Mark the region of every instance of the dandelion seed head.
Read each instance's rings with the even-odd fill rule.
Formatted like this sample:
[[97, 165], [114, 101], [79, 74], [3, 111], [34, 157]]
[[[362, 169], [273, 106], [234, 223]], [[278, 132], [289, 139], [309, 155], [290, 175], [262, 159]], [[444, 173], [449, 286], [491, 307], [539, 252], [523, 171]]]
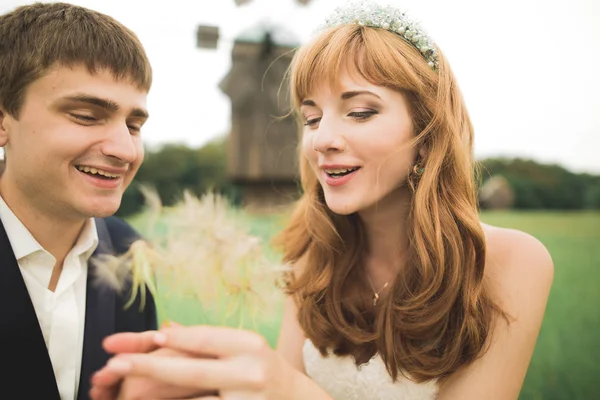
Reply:
[[145, 236], [152, 238], [152, 246], [145, 242], [136, 242], [125, 255], [103, 261], [102, 270], [103, 280], [115, 287], [124, 287], [123, 276], [133, 275], [133, 286], [160, 286], [160, 295], [164, 298], [174, 296], [193, 296], [206, 310], [226, 309], [229, 314], [234, 314], [242, 308], [251, 314], [261, 313], [261, 317], [266, 316], [277, 303], [277, 297], [281, 295], [280, 286], [283, 267], [265, 255], [262, 239], [251, 234], [236, 210], [224, 196], [208, 193], [199, 197], [185, 191], [180, 202], [170, 207], [164, 207], [154, 188], [142, 187], [147, 204], [146, 211], [150, 220]]

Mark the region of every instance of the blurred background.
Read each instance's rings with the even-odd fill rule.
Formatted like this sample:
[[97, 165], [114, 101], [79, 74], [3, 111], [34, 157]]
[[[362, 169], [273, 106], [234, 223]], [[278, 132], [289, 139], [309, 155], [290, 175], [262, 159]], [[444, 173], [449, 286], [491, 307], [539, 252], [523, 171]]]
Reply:
[[[524, 230], [546, 244], [555, 262], [555, 279], [540, 336], [520, 399], [597, 399], [600, 349], [600, 164], [600, 4], [598, 0], [508, 0], [501, 2], [466, 0], [392, 0], [420, 22], [449, 58], [463, 93], [476, 131], [475, 154], [482, 168], [479, 193], [483, 222]], [[268, 252], [268, 240], [285, 224], [289, 205], [298, 195], [296, 168], [296, 128], [290, 119], [277, 119], [288, 111], [285, 71], [295, 48], [307, 40], [341, 0], [172, 0], [166, 3], [137, 0], [81, 0], [70, 2], [109, 14], [136, 32], [147, 51], [154, 70], [154, 84], [147, 101], [151, 116], [142, 133], [148, 154], [135, 182], [156, 187], [165, 206], [177, 204], [184, 189], [200, 195], [213, 190], [228, 197], [241, 214], [249, 231], [263, 239]], [[206, 312], [196, 302], [171, 296], [164, 298], [169, 318], [184, 323], [230, 323]], [[135, 184], [127, 191], [119, 214], [145, 233], [144, 198]], [[274, 344], [278, 336], [279, 314], [252, 325]], [[30, 1], [0, 0], [0, 14]]]

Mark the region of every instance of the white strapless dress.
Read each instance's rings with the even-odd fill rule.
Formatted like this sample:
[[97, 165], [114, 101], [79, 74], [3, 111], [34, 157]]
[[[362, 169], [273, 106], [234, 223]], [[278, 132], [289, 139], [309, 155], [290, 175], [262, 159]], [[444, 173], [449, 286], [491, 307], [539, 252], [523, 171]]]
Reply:
[[434, 400], [437, 395], [437, 384], [433, 381], [419, 384], [402, 377], [394, 383], [388, 373], [380, 356], [376, 355], [368, 362], [357, 368], [351, 356], [341, 357], [331, 354], [327, 357], [322, 356], [311, 341], [307, 339], [303, 347], [303, 354], [306, 373], [312, 379], [322, 388], [328, 392], [335, 400]]

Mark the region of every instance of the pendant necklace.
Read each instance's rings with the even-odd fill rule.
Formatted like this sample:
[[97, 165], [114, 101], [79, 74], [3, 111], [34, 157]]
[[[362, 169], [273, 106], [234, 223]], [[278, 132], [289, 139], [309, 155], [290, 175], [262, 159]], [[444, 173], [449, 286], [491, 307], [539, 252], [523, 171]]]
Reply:
[[386, 281], [382, 288], [378, 291], [377, 292], [369, 275], [367, 274], [366, 274], [374, 294], [373, 301], [373, 306], [376, 306], [378, 301], [380, 297], [380, 293], [387, 287], [389, 282]]

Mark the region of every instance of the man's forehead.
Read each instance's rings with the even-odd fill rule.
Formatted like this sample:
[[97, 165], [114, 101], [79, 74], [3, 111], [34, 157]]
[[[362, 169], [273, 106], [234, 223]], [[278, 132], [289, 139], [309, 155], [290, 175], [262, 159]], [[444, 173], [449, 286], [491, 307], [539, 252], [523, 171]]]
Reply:
[[132, 80], [126, 77], [119, 78], [106, 69], [90, 73], [86, 68], [58, 67], [51, 69], [45, 74], [30, 85], [30, 91], [35, 92], [38, 96], [47, 97], [51, 101], [87, 101], [93, 104], [93, 99], [100, 99], [117, 107], [108, 107], [115, 110], [128, 109], [146, 109], [147, 91], [138, 87]]
[[83, 65], [77, 65], [73, 66], [57, 64], [47, 69], [37, 80], [54, 80], [56, 84], [77, 84], [81, 85], [101, 82], [113, 85], [133, 88], [141, 93], [147, 94], [148, 90], [142, 88], [135, 81], [131, 75], [120, 75], [108, 68], [100, 68], [91, 70]]

